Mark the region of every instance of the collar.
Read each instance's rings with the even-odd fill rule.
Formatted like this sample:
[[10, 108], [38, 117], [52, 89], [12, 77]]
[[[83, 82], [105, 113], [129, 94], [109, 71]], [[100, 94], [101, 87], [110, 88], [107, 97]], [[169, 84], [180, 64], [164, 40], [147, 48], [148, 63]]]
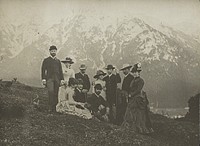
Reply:
[[78, 88], [75, 88], [80, 92], [81, 92], [83, 91]]
[[83, 77], [85, 74], [84, 72], [84, 74], [80, 72], [80, 73]]
[[126, 75], [125, 76], [124, 78], [125, 78], [131, 73], [129, 73]]
[[57, 59], [56, 56], [54, 57], [50, 55], [51, 58], [53, 59]]
[[100, 95], [98, 95], [95, 93], [94, 93], [99, 99]]
[[110, 73], [112, 74], [108, 75], [108, 77], [110, 77], [114, 74]]

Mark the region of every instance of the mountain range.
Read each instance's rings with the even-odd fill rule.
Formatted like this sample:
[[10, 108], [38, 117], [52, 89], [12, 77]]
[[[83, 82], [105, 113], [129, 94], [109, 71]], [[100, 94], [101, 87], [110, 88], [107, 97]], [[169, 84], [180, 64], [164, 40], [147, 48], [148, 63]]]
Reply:
[[[200, 42], [196, 37], [186, 34], [181, 31], [162, 24], [157, 25], [157, 27], [152, 26], [143, 20], [135, 17], [129, 18], [117, 19], [116, 23], [104, 23], [106, 18], [93, 19], [83, 15], [78, 15], [61, 20], [50, 27], [41, 26], [33, 23], [17, 25], [13, 25], [5, 22], [1, 27], [0, 32], [0, 40], [1, 44], [0, 51], [0, 78], [10, 79], [16, 77], [20, 80], [28, 84], [40, 86], [40, 69], [43, 58], [48, 56], [48, 49], [50, 45], [56, 45], [58, 48], [58, 58], [63, 59], [67, 56], [72, 57], [75, 62], [73, 66], [74, 70], [78, 73], [78, 68], [81, 63], [85, 63], [88, 67], [87, 71], [92, 82], [96, 70], [104, 67], [108, 64], [113, 64], [119, 69], [125, 63], [134, 64], [140, 61], [143, 70], [141, 74], [145, 81], [145, 89], [153, 106], [164, 107], [182, 107], [187, 106], [187, 98], [200, 91], [199, 85], [200, 81], [199, 71], [200, 73]], [[122, 79], [124, 74], [120, 73]]]

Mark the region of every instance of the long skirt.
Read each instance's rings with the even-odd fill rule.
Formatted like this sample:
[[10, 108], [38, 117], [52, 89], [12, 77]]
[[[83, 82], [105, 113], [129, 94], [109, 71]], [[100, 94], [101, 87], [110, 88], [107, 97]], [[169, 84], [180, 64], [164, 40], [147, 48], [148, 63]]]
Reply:
[[132, 97], [129, 101], [124, 118], [124, 121], [122, 125], [123, 127], [131, 129], [136, 132], [141, 133], [149, 133], [151, 132], [149, 128], [146, 123], [150, 122], [149, 121], [147, 114], [147, 105], [148, 101], [147, 100], [144, 96], [140, 95], [135, 95], [137, 96]]
[[65, 99], [66, 87], [64, 86], [62, 86], [59, 88], [58, 103], [56, 106], [56, 111], [60, 113], [74, 115], [81, 117], [85, 119], [91, 119], [92, 117], [92, 116], [89, 110], [86, 108], [82, 106], [81, 108], [78, 106], [74, 105], [70, 105], [68, 100]]
[[92, 117], [91, 113], [90, 112], [87, 108], [83, 107], [81, 107], [81, 108], [75, 105], [69, 105], [68, 101], [61, 101], [63, 102], [59, 102], [56, 107], [56, 111], [60, 113], [74, 115], [78, 116], [85, 119], [91, 119]]

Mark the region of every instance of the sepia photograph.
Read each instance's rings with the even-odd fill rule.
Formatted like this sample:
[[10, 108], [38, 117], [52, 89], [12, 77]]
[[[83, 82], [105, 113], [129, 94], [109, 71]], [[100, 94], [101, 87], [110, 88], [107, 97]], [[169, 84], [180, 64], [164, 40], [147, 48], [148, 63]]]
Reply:
[[0, 0], [0, 145], [5, 146], [200, 146], [199, 130], [200, 126], [199, 120], [200, 116], [199, 102], [200, 94], [200, 0]]

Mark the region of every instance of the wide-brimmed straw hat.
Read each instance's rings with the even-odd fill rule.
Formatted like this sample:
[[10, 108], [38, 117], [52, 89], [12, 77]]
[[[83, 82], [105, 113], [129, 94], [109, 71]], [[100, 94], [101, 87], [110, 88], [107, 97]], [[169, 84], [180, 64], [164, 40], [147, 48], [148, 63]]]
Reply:
[[67, 57], [66, 56], [65, 60], [60, 61], [63, 63], [68, 63], [73, 64], [74, 63], [71, 58]]
[[130, 69], [132, 66], [128, 64], [123, 64], [123, 66], [120, 70]]
[[97, 78], [102, 75], [105, 76], [107, 74], [105, 73], [101, 70], [98, 70], [95, 76], [93, 77], [96, 78]]
[[138, 63], [134, 65], [131, 71], [132, 72], [141, 72], [142, 71], [141, 67], [141, 63]]

